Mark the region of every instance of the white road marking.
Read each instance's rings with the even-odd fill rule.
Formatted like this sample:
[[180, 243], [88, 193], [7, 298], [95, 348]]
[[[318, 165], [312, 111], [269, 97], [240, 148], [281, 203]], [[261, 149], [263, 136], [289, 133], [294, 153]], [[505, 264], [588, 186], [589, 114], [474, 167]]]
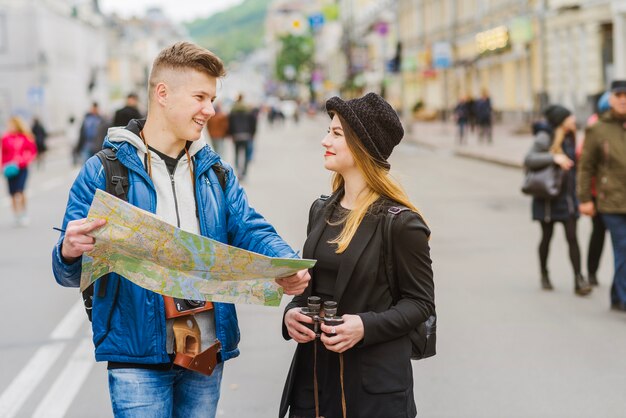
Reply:
[[39, 405], [33, 415], [36, 418], [60, 418], [64, 417], [72, 402], [78, 393], [94, 364], [93, 351], [93, 345], [90, 339], [83, 339], [72, 355], [69, 361]]
[[63, 185], [67, 185], [67, 180], [66, 176], [58, 176], [60, 177], [55, 177], [47, 181], [40, 186], [38, 190], [42, 192], [51, 190]]
[[85, 320], [84, 308], [82, 300], [78, 300], [69, 311], [53, 331], [50, 336], [53, 342], [39, 348], [26, 365], [3, 393], [0, 397], [0, 417], [7, 418], [11, 418], [15, 416], [26, 400], [35, 389], [58, 358], [62, 353], [67, 343], [57, 341], [73, 338], [76, 333]]

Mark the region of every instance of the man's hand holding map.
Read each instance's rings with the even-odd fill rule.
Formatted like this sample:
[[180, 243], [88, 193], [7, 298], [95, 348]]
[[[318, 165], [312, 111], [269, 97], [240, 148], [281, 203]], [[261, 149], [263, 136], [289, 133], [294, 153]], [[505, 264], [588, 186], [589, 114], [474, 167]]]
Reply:
[[314, 260], [274, 258], [233, 247], [211, 239], [184, 231], [159, 219], [153, 214], [138, 208], [112, 196], [101, 190], [97, 190], [88, 215], [89, 220], [106, 219], [105, 225], [93, 232], [96, 242], [94, 250], [83, 256], [81, 291], [106, 273], [115, 272], [142, 287], [160, 294], [177, 298], [221, 302], [254, 304], [278, 306], [283, 291], [274, 279], [292, 275], [315, 264]]

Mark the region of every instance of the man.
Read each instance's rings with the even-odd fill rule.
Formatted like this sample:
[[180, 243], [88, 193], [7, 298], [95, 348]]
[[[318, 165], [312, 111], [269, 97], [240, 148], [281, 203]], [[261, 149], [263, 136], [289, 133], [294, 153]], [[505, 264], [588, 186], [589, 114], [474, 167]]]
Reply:
[[256, 131], [257, 121], [256, 113], [244, 103], [243, 95], [239, 94], [236, 101], [229, 115], [228, 122], [229, 135], [231, 136], [235, 145], [235, 165], [238, 175], [242, 180], [246, 176], [252, 144]]
[[[277, 234], [273, 227], [248, 205], [246, 195], [229, 167], [205, 144], [198, 140], [205, 125], [214, 114], [212, 102], [215, 98], [217, 79], [226, 75], [221, 60], [211, 52], [187, 42], [180, 42], [163, 50], [154, 61], [149, 80], [149, 103], [147, 120], [132, 120], [125, 128], [111, 129], [105, 147], [116, 149], [119, 161], [128, 168], [129, 191], [127, 195], [131, 204], [154, 213], [163, 219], [187, 231], [201, 234], [231, 245], [270, 256], [295, 257], [295, 253]], [[115, 417], [215, 416], [224, 362], [238, 355], [239, 332], [233, 304], [214, 303], [212, 308], [191, 316], [200, 330], [201, 350], [222, 343], [213, 373], [208, 376], [172, 364], [178, 336], [172, 319], [166, 319], [163, 297], [139, 287], [122, 277], [111, 273], [104, 285], [102, 279], [95, 282], [92, 317], [96, 361], [108, 361], [109, 389]], [[58, 284], [70, 287], [79, 287], [82, 254], [93, 249], [95, 240], [88, 234], [105, 224], [104, 219], [88, 223], [85, 219], [96, 189], [105, 189], [106, 181], [98, 156], [88, 160], [72, 186], [63, 224], [65, 231], [53, 251], [53, 270]], [[277, 280], [287, 294], [299, 294], [305, 289], [310, 278], [305, 270], [293, 276]], [[218, 162], [226, 171], [226, 183], [222, 188], [215, 167]]]
[[88, 113], [86, 113], [81, 126], [79, 134], [79, 139], [74, 151], [81, 158], [83, 163], [92, 156], [94, 155], [94, 148], [95, 150], [94, 141], [96, 143], [101, 124], [105, 121], [100, 114], [98, 102], [93, 102], [91, 108]]
[[474, 115], [478, 128], [478, 139], [481, 144], [485, 139], [488, 144], [492, 144], [492, 110], [491, 101], [487, 90], [483, 89], [480, 99], [474, 101], [473, 108]]
[[[610, 110], [601, 115], [598, 122], [587, 129], [580, 164], [578, 183], [579, 211], [585, 215], [592, 216], [598, 211], [611, 235], [614, 252], [614, 277], [611, 292], [611, 308], [626, 313], [626, 80], [617, 80], [612, 82], [609, 100]], [[596, 177], [597, 208], [592, 201], [592, 180]]]
[[138, 98], [137, 94], [132, 92], [127, 95], [126, 105], [122, 108], [116, 111], [113, 119], [112, 126], [120, 126], [125, 127], [133, 119], [141, 119], [142, 116], [137, 107], [138, 102]]

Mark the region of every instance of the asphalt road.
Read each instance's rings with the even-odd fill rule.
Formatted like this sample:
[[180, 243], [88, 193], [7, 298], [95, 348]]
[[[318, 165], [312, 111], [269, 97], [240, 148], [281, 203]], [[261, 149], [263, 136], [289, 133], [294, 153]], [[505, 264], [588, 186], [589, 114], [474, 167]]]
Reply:
[[[550, 268], [556, 291], [548, 293], [540, 291], [536, 251], [540, 228], [530, 221], [530, 201], [518, 192], [522, 174], [517, 170], [455, 157], [451, 153], [400, 144], [391, 159], [394, 175], [401, 181], [431, 226], [438, 318], [438, 354], [434, 358], [414, 363], [415, 391], [420, 417], [622, 417], [625, 411], [626, 355], [626, 315], [610, 312], [608, 294], [612, 265], [610, 242], [606, 249], [599, 274], [602, 285], [586, 298], [575, 297], [563, 232], [558, 228], [553, 241]], [[0, 188], [0, 417], [111, 417], [105, 365], [94, 363], [90, 331], [76, 290], [57, 286], [50, 271], [50, 253], [58, 235], [51, 227], [60, 226], [70, 184], [77, 173], [68, 161], [65, 143], [57, 142], [43, 171], [34, 170], [29, 180], [30, 227], [14, 228], [4, 183]], [[323, 116], [271, 129], [264, 124], [258, 137], [255, 158], [245, 185], [252, 205], [268, 219], [295, 249], [303, 246], [309, 204], [319, 195], [329, 191], [329, 174], [324, 171], [321, 143], [328, 120]], [[218, 417], [275, 417], [284, 381], [295, 345], [280, 336], [281, 309], [240, 305], [241, 356], [226, 364]], [[589, 219], [582, 219], [578, 226], [584, 255], [589, 231]]]

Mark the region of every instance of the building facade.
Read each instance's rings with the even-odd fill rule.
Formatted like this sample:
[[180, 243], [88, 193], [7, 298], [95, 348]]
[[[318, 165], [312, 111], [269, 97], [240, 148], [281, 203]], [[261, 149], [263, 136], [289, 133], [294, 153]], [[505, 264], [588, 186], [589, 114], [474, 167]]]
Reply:
[[547, 29], [546, 48], [546, 73], [548, 95], [551, 101], [561, 103], [573, 109], [579, 116], [584, 117], [594, 111], [594, 105], [599, 95], [606, 90], [613, 79], [626, 77], [626, 1], [564, 0], [550, 0], [544, 21]]
[[0, 105], [0, 125], [4, 126], [7, 117], [15, 113], [28, 120], [38, 114], [51, 132], [63, 130], [70, 115], [80, 118], [93, 100], [106, 103], [108, 89], [106, 75], [106, 40], [103, 16], [99, 13], [96, 2], [82, 3], [78, 6], [71, 6], [68, 2], [59, 0], [26, 0], [20, 1], [0, 0]]
[[404, 47], [402, 73], [404, 92], [403, 105], [409, 107], [420, 101], [427, 107], [445, 113], [462, 97], [479, 97], [483, 91], [490, 95], [494, 107], [504, 119], [521, 120], [527, 119], [540, 105], [545, 89], [541, 72], [541, 41], [542, 28], [540, 24], [541, 8], [540, 2], [530, 0], [400, 0], [398, 6], [400, 39]]

